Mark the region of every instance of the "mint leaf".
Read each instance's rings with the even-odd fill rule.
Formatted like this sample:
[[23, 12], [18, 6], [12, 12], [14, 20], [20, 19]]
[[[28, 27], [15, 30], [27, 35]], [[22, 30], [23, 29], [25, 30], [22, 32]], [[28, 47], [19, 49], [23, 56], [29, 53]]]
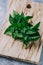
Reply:
[[12, 16], [13, 18], [18, 15], [19, 15], [19, 13], [15, 11], [13, 11]]
[[33, 18], [33, 16], [26, 16], [26, 19], [27, 21]]
[[13, 18], [10, 13], [9, 17], [9, 21], [12, 25], [14, 21], [13, 22]]
[[35, 30], [39, 30], [38, 27], [39, 29], [40, 23], [39, 21], [37, 24], [33, 26], [34, 31]]
[[28, 40], [31, 41], [35, 41], [39, 39], [41, 37], [39, 36], [32, 36], [34, 37], [29, 37]]
[[12, 34], [14, 31], [14, 26], [10, 25], [5, 31], [4, 34], [11, 35], [12, 35]]

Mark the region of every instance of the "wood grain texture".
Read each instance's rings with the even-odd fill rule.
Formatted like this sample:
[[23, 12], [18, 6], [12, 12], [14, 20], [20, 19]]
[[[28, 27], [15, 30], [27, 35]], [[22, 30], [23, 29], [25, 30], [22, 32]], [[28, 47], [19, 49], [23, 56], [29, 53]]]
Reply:
[[[4, 32], [6, 28], [11, 24], [9, 23], [9, 14], [13, 12], [13, 10], [15, 10], [20, 13], [23, 11], [25, 15], [32, 15], [33, 16], [33, 19], [30, 20], [30, 21], [33, 21], [34, 26], [37, 23], [37, 21], [40, 21], [41, 22], [41, 24], [40, 24], [40, 35], [42, 36], [43, 35], [43, 23], [42, 23], [43, 22], [43, 4], [40, 3], [30, 2], [26, 0], [23, 1], [23, 0], [11, 0], [9, 4], [9, 12], [7, 14], [6, 18], [5, 18], [5, 23], [3, 24], [2, 30], [0, 31], [0, 55], [6, 56], [6, 57], [13, 57], [14, 59], [19, 59], [23, 61], [30, 62], [32, 63], [38, 64], [39, 60], [40, 60], [40, 55], [41, 55], [42, 45], [39, 39], [38, 41], [36, 41], [36, 42], [32, 43], [32, 45], [28, 47], [27, 49], [25, 49], [25, 45], [23, 45], [23, 42], [21, 42], [17, 40], [15, 41], [14, 39], [12, 39], [12, 37], [8, 36], [7, 35], [4, 35]], [[31, 8], [28, 8], [26, 7], [29, 4], [31, 5]], [[24, 2], [24, 3], [23, 2]], [[22, 3], [23, 3], [23, 4]], [[42, 39], [41, 40], [42, 40]]]

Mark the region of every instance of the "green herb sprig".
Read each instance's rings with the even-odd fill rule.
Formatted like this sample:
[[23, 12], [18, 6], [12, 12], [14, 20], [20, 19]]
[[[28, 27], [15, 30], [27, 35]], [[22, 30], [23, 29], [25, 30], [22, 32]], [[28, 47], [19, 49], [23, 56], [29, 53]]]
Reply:
[[9, 35], [11, 35], [14, 39], [18, 40], [17, 39], [24, 43], [26, 46], [27, 47], [30, 41], [31, 42], [38, 40], [40, 37], [39, 30], [40, 22], [39, 22], [35, 25], [34, 26], [30, 23], [28, 23], [29, 20], [33, 18], [33, 16], [25, 16], [23, 12], [20, 14], [18, 12], [14, 11], [13, 12], [12, 16], [10, 13], [9, 18], [10, 26], [5, 30], [4, 34]]

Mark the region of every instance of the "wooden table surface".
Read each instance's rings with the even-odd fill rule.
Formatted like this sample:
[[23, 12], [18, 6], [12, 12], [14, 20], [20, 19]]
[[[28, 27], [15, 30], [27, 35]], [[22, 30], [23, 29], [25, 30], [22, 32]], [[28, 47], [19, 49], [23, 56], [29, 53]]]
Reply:
[[[2, 26], [2, 25], [4, 22], [3, 21], [7, 11], [7, 5], [9, 0], [1, 0], [0, 3], [0, 30]], [[0, 65], [33, 65], [33, 64], [21, 62], [15, 61], [13, 60], [0, 57]], [[42, 50], [41, 57], [39, 65], [43, 65], [43, 47]], [[42, 2], [43, 4], [43, 0], [30, 0], [33, 1], [38, 2]]]

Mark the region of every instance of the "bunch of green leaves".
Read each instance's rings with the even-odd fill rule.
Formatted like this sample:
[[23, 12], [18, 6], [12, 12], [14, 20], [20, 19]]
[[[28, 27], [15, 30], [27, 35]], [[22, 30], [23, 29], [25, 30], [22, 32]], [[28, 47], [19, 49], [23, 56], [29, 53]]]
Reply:
[[18, 12], [14, 11], [13, 12], [12, 16], [10, 13], [9, 18], [10, 26], [5, 30], [4, 34], [11, 35], [14, 39], [18, 40], [17, 39], [24, 43], [26, 46], [27, 47], [29, 43], [30, 42], [38, 40], [40, 37], [39, 30], [40, 22], [39, 22], [35, 25], [34, 26], [30, 23], [27, 22], [32, 18], [34, 17], [32, 16], [25, 16], [23, 12], [20, 14]]

